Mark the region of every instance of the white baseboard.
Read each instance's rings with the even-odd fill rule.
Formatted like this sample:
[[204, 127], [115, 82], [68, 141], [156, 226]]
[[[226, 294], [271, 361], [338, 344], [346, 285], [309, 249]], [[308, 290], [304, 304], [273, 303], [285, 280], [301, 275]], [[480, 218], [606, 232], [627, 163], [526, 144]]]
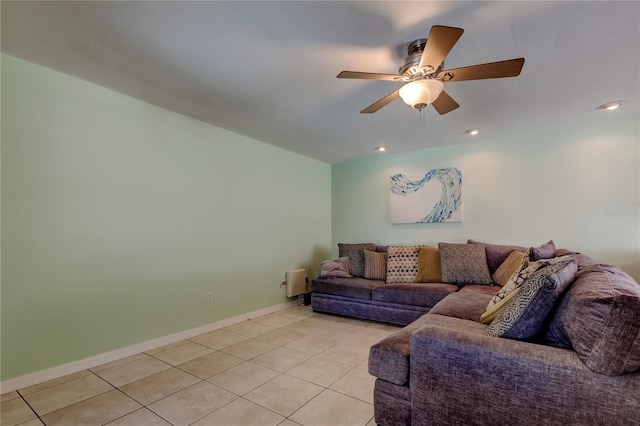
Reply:
[[0, 382], [0, 393], [2, 394], [75, 373], [133, 355], [150, 350], [235, 324], [292, 307], [298, 305], [298, 300], [287, 302], [229, 318], [185, 331], [157, 338], [130, 346], [50, 368]]

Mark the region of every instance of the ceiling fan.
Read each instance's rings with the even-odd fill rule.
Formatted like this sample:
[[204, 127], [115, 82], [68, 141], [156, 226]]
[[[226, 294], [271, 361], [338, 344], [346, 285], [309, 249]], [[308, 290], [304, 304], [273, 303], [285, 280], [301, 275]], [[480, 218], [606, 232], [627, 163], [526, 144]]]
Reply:
[[336, 78], [379, 80], [405, 83], [402, 87], [386, 96], [364, 109], [360, 113], [374, 113], [399, 97], [406, 103], [416, 109], [421, 110], [431, 104], [441, 116], [459, 107], [458, 103], [445, 92], [443, 83], [470, 80], [510, 77], [519, 76], [524, 63], [524, 58], [520, 58], [453, 69], [443, 70], [444, 64], [444, 59], [463, 33], [463, 29], [436, 25], [432, 27], [427, 39], [419, 39], [412, 42], [408, 47], [408, 56], [401, 62], [398, 75], [389, 74], [347, 71], [341, 71]]

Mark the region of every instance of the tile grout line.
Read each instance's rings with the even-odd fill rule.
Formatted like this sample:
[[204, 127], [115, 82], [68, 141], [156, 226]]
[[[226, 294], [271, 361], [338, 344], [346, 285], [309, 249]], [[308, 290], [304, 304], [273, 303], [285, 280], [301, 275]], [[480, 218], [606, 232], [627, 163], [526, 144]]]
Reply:
[[40, 416], [31, 405], [19, 391], [20, 390], [16, 390], [19, 396], [22, 400], [29, 408], [35, 415], [38, 420], [43, 424], [44, 424], [44, 422], [41, 418]]

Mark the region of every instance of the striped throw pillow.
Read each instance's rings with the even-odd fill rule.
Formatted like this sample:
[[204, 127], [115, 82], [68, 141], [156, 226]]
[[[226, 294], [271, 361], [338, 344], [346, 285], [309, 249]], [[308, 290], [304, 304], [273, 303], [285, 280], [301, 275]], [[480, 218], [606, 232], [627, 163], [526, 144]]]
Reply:
[[386, 280], [387, 260], [387, 253], [384, 253], [367, 250], [364, 250], [364, 278], [374, 280]]
[[509, 255], [493, 274], [492, 278], [495, 283], [500, 286], [506, 285], [510, 278], [515, 274], [520, 271], [521, 267], [525, 254], [525, 253], [515, 250], [514, 249]]

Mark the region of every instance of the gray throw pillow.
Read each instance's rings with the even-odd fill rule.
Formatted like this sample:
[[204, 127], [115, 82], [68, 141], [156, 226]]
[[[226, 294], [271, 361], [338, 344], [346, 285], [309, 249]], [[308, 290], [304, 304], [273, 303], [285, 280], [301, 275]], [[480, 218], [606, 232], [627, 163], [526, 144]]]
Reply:
[[365, 269], [364, 256], [364, 250], [376, 251], [376, 245], [372, 243], [366, 243], [352, 244], [338, 243], [339, 253], [339, 257], [349, 257], [351, 270], [350, 273], [354, 276], [363, 278]]
[[462, 285], [469, 284], [477, 284], [492, 285], [493, 283], [487, 263], [485, 248], [485, 244], [480, 243], [472, 244], [457, 244], [440, 242], [438, 246], [440, 250], [440, 257], [442, 276], [442, 281], [446, 283]]
[[556, 257], [556, 247], [554, 242], [551, 240], [546, 243], [538, 247], [530, 247], [530, 261], [535, 261], [543, 259], [548, 259]]
[[577, 264], [574, 258], [569, 260], [543, 267], [536, 271], [525, 280], [517, 295], [506, 303], [489, 326], [487, 334], [491, 336], [502, 337], [514, 339], [531, 339], [540, 333], [549, 315], [560, 296], [573, 281], [577, 270]]

